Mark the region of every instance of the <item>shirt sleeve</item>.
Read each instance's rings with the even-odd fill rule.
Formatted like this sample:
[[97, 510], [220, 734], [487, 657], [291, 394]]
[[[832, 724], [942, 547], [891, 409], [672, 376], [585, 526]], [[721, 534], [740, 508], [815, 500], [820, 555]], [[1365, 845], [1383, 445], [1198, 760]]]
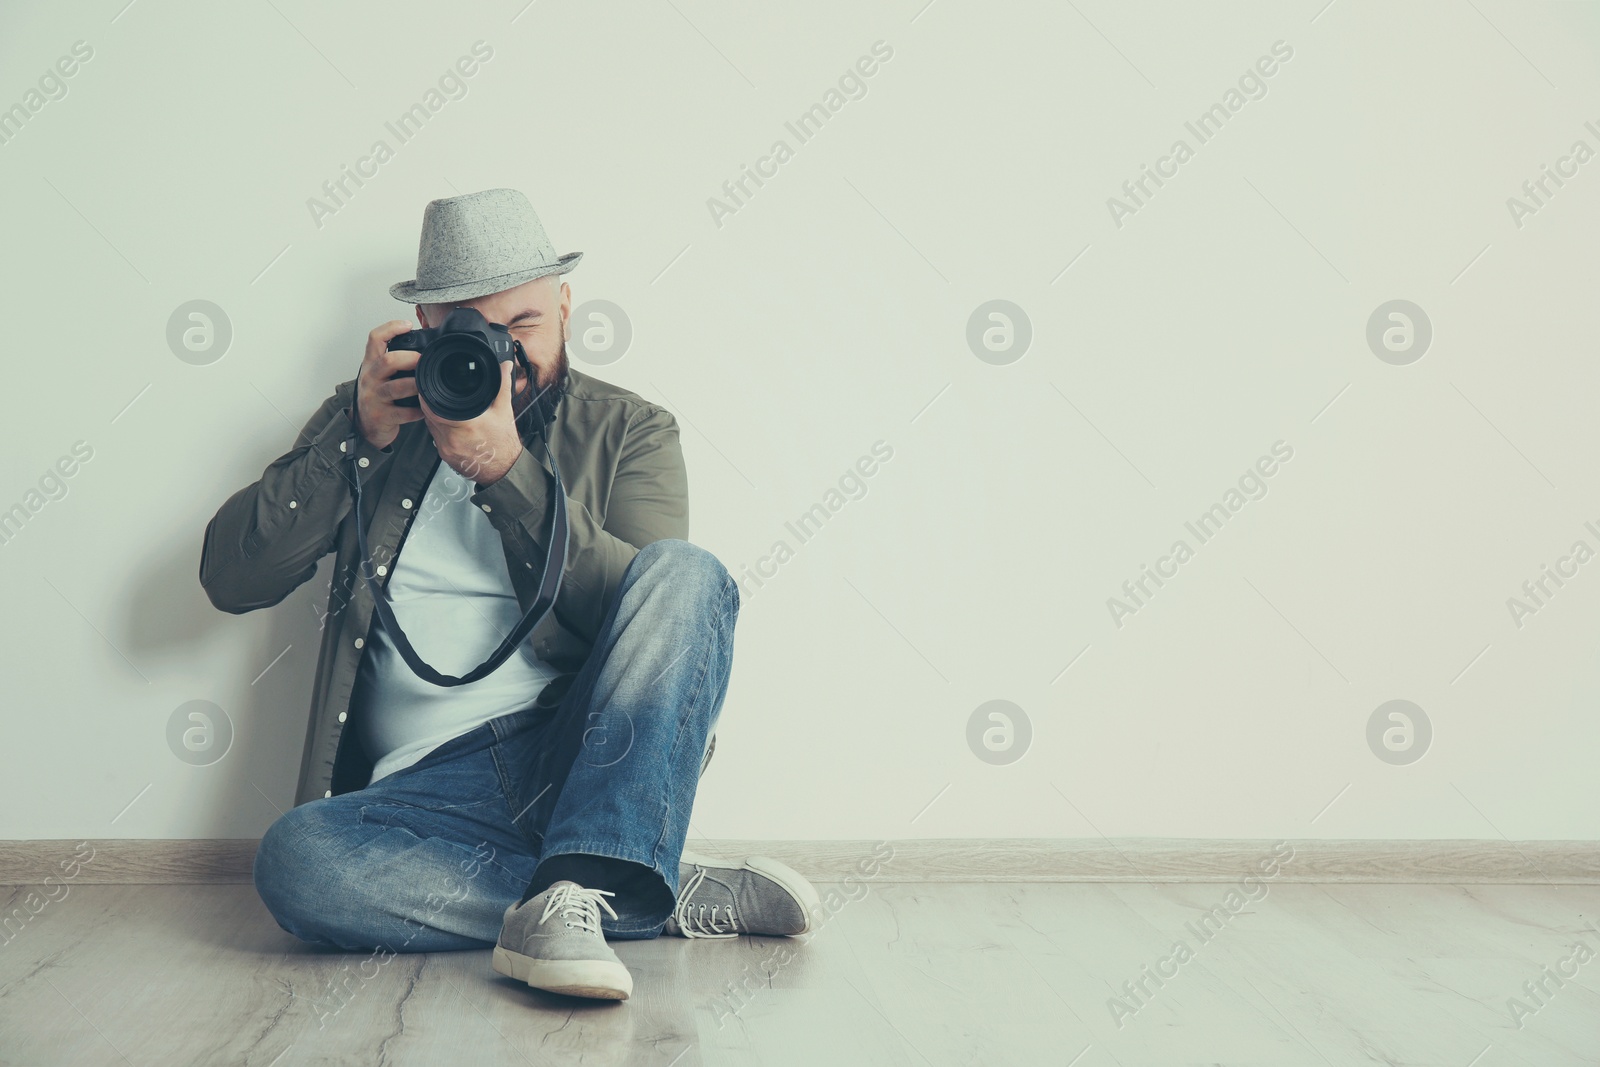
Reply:
[[[619, 454], [603, 523], [581, 504], [567, 497], [569, 532], [568, 556], [553, 614], [568, 628], [590, 642], [596, 638], [600, 623], [626, 569], [641, 548], [656, 540], [688, 537], [688, 481], [675, 418], [663, 408], [643, 407], [629, 422]], [[554, 481], [541, 447], [524, 449], [505, 476], [485, 487], [479, 486], [471, 498], [501, 534], [510, 558], [543, 559]]]
[[368, 478], [393, 459], [393, 445], [380, 451], [356, 431], [352, 418], [355, 379], [339, 384], [302, 428], [292, 449], [269, 464], [258, 481], [237, 491], [221, 506], [205, 529], [198, 578], [214, 607], [236, 615], [277, 604], [314, 575], [317, 562], [334, 548], [339, 525], [352, 508], [353, 496], [348, 479], [347, 441], [352, 437], [361, 477]]

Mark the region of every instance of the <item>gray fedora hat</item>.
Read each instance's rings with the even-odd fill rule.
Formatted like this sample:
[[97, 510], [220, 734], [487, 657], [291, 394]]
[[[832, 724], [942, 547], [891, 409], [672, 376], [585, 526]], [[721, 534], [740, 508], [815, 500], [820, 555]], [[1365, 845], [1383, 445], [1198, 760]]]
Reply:
[[528, 198], [519, 190], [500, 188], [431, 201], [425, 207], [415, 278], [389, 287], [395, 299], [414, 304], [457, 302], [499, 292], [546, 275], [567, 273], [577, 265], [584, 253], [574, 252], [558, 256]]

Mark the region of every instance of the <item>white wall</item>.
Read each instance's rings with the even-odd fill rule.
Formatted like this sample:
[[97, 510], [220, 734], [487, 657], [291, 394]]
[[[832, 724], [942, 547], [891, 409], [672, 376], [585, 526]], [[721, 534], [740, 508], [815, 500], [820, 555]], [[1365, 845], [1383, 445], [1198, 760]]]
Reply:
[[[201, 533], [218, 504], [280, 454], [333, 383], [354, 375], [369, 328], [408, 313], [385, 289], [413, 273], [420, 212], [429, 199], [509, 184], [529, 193], [560, 250], [584, 250], [573, 296], [624, 307], [635, 336], [620, 361], [583, 369], [664, 402], [680, 416], [692, 490], [692, 537], [742, 574], [879, 439], [894, 456], [744, 604], [718, 748], [693, 824], [710, 837], [1112, 836], [1594, 838], [1600, 561], [1587, 564], [1519, 627], [1506, 602], [1580, 540], [1598, 551], [1595, 273], [1600, 161], [1588, 162], [1534, 213], [1515, 220], [1506, 201], [1580, 140], [1600, 151], [1600, 17], [1585, 4], [1322, 2], [1242, 4], [817, 2], [752, 17], [725, 0], [627, 4], [322, 5], [296, 0], [246, 6], [105, 1], [0, 13], [0, 106], [10, 106], [80, 39], [94, 54], [0, 151], [6, 349], [0, 509], [19, 502], [79, 440], [94, 454], [0, 551], [5, 691], [0, 838], [255, 836], [292, 800], [329, 566], [277, 608], [237, 618], [212, 610], [196, 580]], [[306, 201], [372, 146], [479, 39], [494, 55], [336, 214], [315, 223]], [[236, 730], [226, 757], [202, 768], [175, 759], [165, 732], [175, 708], [194, 699], [221, 705]], [[164, 336], [169, 315], [194, 298], [223, 307], [234, 333], [225, 357], [201, 367], [176, 359]], [[1394, 298], [1421, 305], [1434, 336], [1421, 360], [1392, 366], [1368, 348], [1368, 316]], [[1368, 718], [1392, 698], [1424, 708], [1434, 734], [1422, 760], [1392, 766], [1368, 748]], [[1034, 339], [1021, 360], [994, 366], [968, 348], [968, 318], [993, 298], [1024, 308]], [[968, 748], [968, 718], [996, 698], [1021, 706], [1033, 731], [1024, 759], [992, 766]], [[807, 144], [784, 128], [881, 39], [893, 55]], [[1208, 544], [1184, 529], [1280, 440], [1294, 453]], [[1293, 54], [1205, 145], [1184, 128], [1281, 40]], [[1138, 613], [1115, 624], [1106, 602], [1181, 537], [1197, 551]], [[706, 201], [782, 137], [794, 158], [719, 226]], [[1106, 202], [1181, 137], [1195, 154], [1119, 227]]]

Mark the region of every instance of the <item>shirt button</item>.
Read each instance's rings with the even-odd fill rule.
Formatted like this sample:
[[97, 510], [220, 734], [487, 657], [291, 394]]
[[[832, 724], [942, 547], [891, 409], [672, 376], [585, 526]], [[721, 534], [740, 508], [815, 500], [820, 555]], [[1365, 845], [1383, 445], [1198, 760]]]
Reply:
[[402, 508], [409, 510], [413, 505], [412, 499], [406, 498], [401, 503]]
[[379, 565], [376, 569], [376, 574], [381, 577], [387, 574], [387, 567], [383, 565]]
[[487, 504], [481, 505], [482, 509], [486, 514], [492, 511], [491, 506]]
[[292, 500], [288, 503], [288, 507], [291, 509], [297, 508], [297, 502]]
[[355, 648], [360, 649], [364, 647], [364, 639], [359, 637], [354, 640], [354, 644]]
[[362, 457], [358, 459], [358, 466], [364, 468], [369, 467], [369, 461], [367, 457]]
[[345, 722], [347, 718], [347, 712], [340, 712], [338, 716], [338, 721], [341, 723]]
[[340, 441], [339, 448], [342, 453], [347, 452], [348, 441]]
[[327, 790], [329, 791], [325, 791], [325, 798], [331, 798], [332, 796], [331, 790]]

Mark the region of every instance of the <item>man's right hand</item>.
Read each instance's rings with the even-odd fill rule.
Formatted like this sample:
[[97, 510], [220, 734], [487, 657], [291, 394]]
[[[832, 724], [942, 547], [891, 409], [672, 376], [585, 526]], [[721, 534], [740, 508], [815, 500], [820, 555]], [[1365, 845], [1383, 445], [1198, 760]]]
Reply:
[[[408, 320], [392, 320], [370, 331], [362, 365], [358, 374], [354, 417], [357, 430], [374, 448], [385, 449], [397, 438], [400, 425], [425, 418], [420, 406], [397, 406], [394, 400], [418, 395], [414, 373], [420, 356], [419, 352], [406, 350], [390, 351], [387, 346], [390, 340], [415, 328]], [[395, 379], [394, 374], [409, 370], [414, 376]]]

